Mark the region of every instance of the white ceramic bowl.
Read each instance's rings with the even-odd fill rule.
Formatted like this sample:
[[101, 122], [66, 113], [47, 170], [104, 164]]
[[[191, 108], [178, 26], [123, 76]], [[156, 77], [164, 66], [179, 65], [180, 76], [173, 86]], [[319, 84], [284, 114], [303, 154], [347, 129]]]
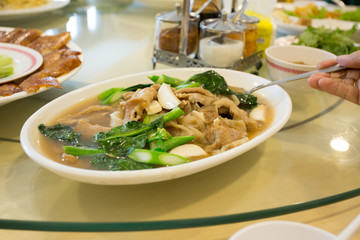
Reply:
[[[174, 166], [151, 169], [127, 171], [106, 171], [82, 169], [64, 165], [51, 159], [44, 154], [38, 140], [40, 136], [37, 126], [41, 123], [47, 124], [56, 116], [70, 107], [75, 103], [79, 103], [91, 97], [96, 96], [103, 91], [112, 87], [126, 87], [142, 83], [151, 83], [147, 76], [164, 74], [182, 79], [186, 79], [195, 74], [204, 72], [211, 69], [201, 68], [178, 68], [174, 69], [158, 70], [129, 75], [100, 82], [75, 90], [60, 97], [52, 101], [41, 108], [30, 117], [24, 124], [20, 135], [21, 145], [30, 158], [40, 165], [64, 177], [83, 182], [108, 185], [119, 185], [136, 184], [163, 181], [177, 178], [196, 173], [223, 163], [255, 147], [270, 137], [281, 129], [290, 117], [292, 110], [292, 104], [290, 98], [286, 92], [278, 86], [273, 86], [259, 90], [256, 94], [273, 106], [274, 110], [274, 118], [272, 123], [264, 132], [247, 142], [239, 146], [219, 154], [193, 162]], [[232, 70], [220, 69], [213, 69], [225, 78], [229, 86], [242, 87], [247, 90], [257, 85], [267, 83], [270, 81], [260, 77], [246, 73]]]
[[324, 230], [305, 224], [295, 222], [287, 221], [265, 221], [267, 222], [262, 222], [251, 225], [240, 230], [228, 239], [231, 240], [264, 240], [262, 239], [271, 240], [316, 240], [335, 240], [336, 236]]
[[[279, 80], [299, 74], [311, 71], [316, 70], [316, 65], [320, 62], [329, 59], [335, 59], [336, 55], [324, 50], [319, 49], [310, 47], [294, 45], [287, 46], [271, 46], [265, 50], [268, 74], [273, 81]], [[302, 93], [307, 92], [312, 90], [310, 86], [309, 87], [305, 78], [294, 81], [285, 83], [281, 85], [285, 90], [294, 93]]]

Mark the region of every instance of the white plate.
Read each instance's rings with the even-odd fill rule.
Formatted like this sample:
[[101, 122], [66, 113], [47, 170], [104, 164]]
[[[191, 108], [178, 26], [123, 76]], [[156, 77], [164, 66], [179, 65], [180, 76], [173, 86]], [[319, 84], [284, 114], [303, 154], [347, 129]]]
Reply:
[[[274, 15], [274, 21], [277, 26], [277, 30], [281, 33], [289, 35], [298, 35], [302, 33], [307, 27], [306, 26], [295, 24], [300, 18], [292, 16], [289, 17], [292, 23], [285, 23], [280, 19]], [[311, 26], [316, 27], [324, 26], [331, 29], [335, 29], [338, 28], [344, 30], [350, 30], [356, 22], [333, 19], [328, 18], [326, 19], [312, 19], [312, 23]], [[282, 8], [286, 10], [292, 11], [298, 6], [303, 6], [310, 3], [314, 3], [316, 5], [320, 8], [324, 6], [330, 11], [337, 9], [339, 8], [335, 6], [321, 1], [300, 1], [293, 3], [285, 3], [277, 4], [277, 8]], [[349, 6], [344, 10], [349, 11], [353, 11], [357, 7]]]
[[[196, 173], [211, 168], [234, 158], [255, 147], [266, 140], [281, 129], [289, 119], [292, 109], [292, 104], [290, 98], [286, 92], [278, 86], [273, 86], [259, 90], [257, 94], [266, 100], [274, 109], [274, 117], [273, 122], [267, 130], [244, 144], [217, 155], [181, 165], [152, 169], [129, 171], [106, 171], [82, 169], [64, 165], [47, 158], [41, 151], [38, 139], [40, 135], [37, 126], [41, 123], [45, 124], [53, 120], [55, 116], [73, 106], [74, 102], [81, 102], [90, 97], [96, 96], [101, 92], [112, 87], [126, 87], [137, 84], [144, 83], [151, 83], [147, 76], [164, 74], [182, 79], [186, 79], [195, 74], [210, 70], [206, 68], [178, 68], [174, 69], [159, 70], [139, 73], [99, 82], [68, 93], [56, 99], [42, 107], [29, 118], [22, 127], [20, 138], [22, 147], [29, 157], [40, 165], [61, 176], [82, 182], [107, 185], [123, 185], [147, 183], [163, 181], [174, 179]], [[232, 70], [220, 69], [213, 69], [221, 75], [222, 75], [230, 86], [241, 87], [249, 89], [260, 84], [268, 83], [269, 81], [261, 77], [246, 73]]]
[[266, 222], [261, 222], [250, 225], [240, 230], [228, 239], [231, 240], [264, 240], [262, 239], [271, 240], [311, 240], [335, 240], [336, 236], [322, 229], [311, 226], [306, 224], [288, 221], [264, 221]]
[[[37, 94], [46, 90], [50, 89], [52, 87], [42, 87], [36, 92], [32, 93], [28, 93], [24, 91], [12, 94], [13, 95], [7, 96], [0, 96], [0, 106], [4, 105], [16, 100], [20, 99]], [[80, 66], [74, 69], [70, 72], [59, 77], [57, 77], [57, 80], [61, 83], [65, 82], [67, 80], [77, 73], [81, 68], [83, 64], [84, 60], [84, 54], [77, 55], [81, 61], [82, 62]], [[67, 45], [69, 48], [77, 51], [82, 52], [82, 51], [78, 45], [70, 41]], [[4, 27], [0, 27], [0, 31], [11, 31], [13, 28]]]
[[0, 79], [0, 84], [18, 79], [27, 75], [33, 72], [39, 68], [43, 64], [43, 59], [42, 55], [38, 52], [32, 49], [27, 47], [14, 44], [4, 43], [0, 43], [0, 55], [5, 55], [11, 57], [13, 61], [12, 65], [14, 69], [14, 73], [7, 77]]
[[30, 8], [16, 9], [0, 10], [0, 20], [2, 21], [18, 19], [25, 18], [38, 14], [58, 9], [63, 7], [70, 3], [70, 0], [49, 0], [48, 4], [37, 7]]

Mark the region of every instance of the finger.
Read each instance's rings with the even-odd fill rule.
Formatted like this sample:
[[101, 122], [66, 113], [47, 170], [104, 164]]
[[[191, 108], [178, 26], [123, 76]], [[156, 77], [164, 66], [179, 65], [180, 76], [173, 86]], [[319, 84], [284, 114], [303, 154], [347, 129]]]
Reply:
[[349, 55], [344, 55], [338, 56], [337, 61], [340, 65], [345, 66], [351, 68], [355, 68], [359, 69], [360, 67], [360, 51], [356, 51]]
[[319, 69], [321, 69], [329, 67], [337, 64], [337, 60], [335, 59], [329, 59], [331, 60], [326, 60], [319, 63], [318, 63], [316, 68]]
[[330, 77], [329, 73], [316, 73], [312, 75], [308, 78], [308, 82], [309, 86], [315, 89], [321, 90], [318, 84], [318, 81], [323, 78], [328, 78]]
[[346, 75], [345, 78], [347, 78], [355, 80], [359, 80], [360, 78], [360, 70], [355, 70], [352, 69], [348, 70]]
[[354, 80], [350, 79], [345, 80], [343, 79], [322, 78], [318, 80], [318, 85], [319, 89], [328, 93], [345, 99], [354, 103], [359, 104], [359, 86], [358, 81], [354, 82]]

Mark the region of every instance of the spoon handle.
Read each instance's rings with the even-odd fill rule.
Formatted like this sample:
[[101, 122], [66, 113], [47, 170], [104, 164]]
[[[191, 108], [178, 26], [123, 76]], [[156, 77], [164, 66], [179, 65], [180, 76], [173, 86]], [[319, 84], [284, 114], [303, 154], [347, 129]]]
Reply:
[[259, 85], [253, 88], [247, 92], [247, 94], [251, 94], [253, 92], [263, 88], [266, 87], [283, 83], [296, 80], [303, 78], [308, 77], [315, 73], [317, 73], [324, 72], [322, 73], [338, 71], [341, 70], [346, 69], [348, 68], [343, 66], [337, 65], [331, 67], [317, 70], [312, 71], [296, 75], [291, 77], [276, 81], [271, 82], [271, 83]]

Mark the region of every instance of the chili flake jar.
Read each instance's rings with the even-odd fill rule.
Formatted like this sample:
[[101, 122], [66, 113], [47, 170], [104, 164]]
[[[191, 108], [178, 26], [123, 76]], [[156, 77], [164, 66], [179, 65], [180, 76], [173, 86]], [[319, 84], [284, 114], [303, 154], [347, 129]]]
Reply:
[[[182, 17], [180, 5], [176, 3], [175, 7], [175, 11], [160, 13], [156, 14], [155, 40], [155, 48], [179, 54], [179, 50], [180, 42]], [[195, 57], [198, 47], [198, 32], [199, 16], [195, 17], [190, 17], [187, 38], [186, 51], [186, 55], [191, 57]]]
[[[258, 24], [260, 21], [260, 19], [254, 16], [250, 16], [245, 14], [242, 14], [237, 22], [237, 23], [246, 25], [245, 40], [244, 54], [244, 58], [249, 56], [253, 54], [257, 51], [258, 33]], [[232, 15], [228, 17], [233, 19], [234, 15], [233, 15]]]

